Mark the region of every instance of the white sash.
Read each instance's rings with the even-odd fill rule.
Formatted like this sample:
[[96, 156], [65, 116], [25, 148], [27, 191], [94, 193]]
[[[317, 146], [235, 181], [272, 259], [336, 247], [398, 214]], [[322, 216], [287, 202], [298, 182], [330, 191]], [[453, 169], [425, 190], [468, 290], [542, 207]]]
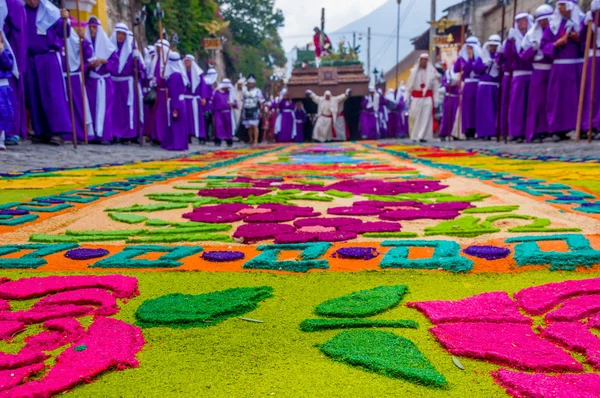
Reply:
[[[61, 56], [59, 52], [55, 52], [59, 65], [61, 72], [63, 69]], [[66, 84], [63, 78], [63, 86], [65, 98], [68, 104], [68, 97]], [[63, 73], [63, 75], [64, 75], [66, 76], [67, 75]], [[55, 51], [50, 51], [53, 52]]]
[[106, 110], [106, 79], [112, 76], [110, 74], [100, 75], [94, 71], [90, 71], [90, 77], [98, 81], [97, 87], [96, 100], [96, 124], [95, 129], [97, 137], [101, 138], [103, 137], [104, 125]]
[[127, 105], [129, 109], [129, 123], [130, 129], [134, 130], [134, 86], [134, 76], [127, 76], [123, 77], [113, 76], [113, 81], [118, 82], [128, 82], [128, 88]]
[[201, 138], [199, 136], [199, 109], [198, 102], [199, 96], [189, 95], [184, 95], [185, 100], [186, 99], [191, 99], [192, 101], [192, 105], [194, 121], [194, 134], [197, 138]]
[[[85, 124], [92, 129], [91, 133], [94, 134], [93, 131], [93, 125], [91, 113], [88, 100], [86, 95], [82, 92], [82, 95], [85, 106], [84, 113], [85, 111]], [[79, 85], [81, 86], [81, 72], [72, 72], [70, 77], [77, 76], [79, 81]], [[68, 74], [64, 73], [63, 74], [64, 79], [66, 79]]]

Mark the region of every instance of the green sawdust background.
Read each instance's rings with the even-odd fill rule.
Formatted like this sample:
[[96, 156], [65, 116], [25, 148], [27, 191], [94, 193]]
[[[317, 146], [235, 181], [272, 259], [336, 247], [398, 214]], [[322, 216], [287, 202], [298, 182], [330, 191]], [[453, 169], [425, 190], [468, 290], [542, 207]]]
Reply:
[[[141, 295], [125, 304], [116, 317], [130, 323], [135, 323], [134, 313], [143, 301], [172, 293], [197, 294], [237, 287], [254, 286], [273, 286], [275, 295], [244, 316], [266, 322], [252, 323], [233, 318], [208, 328], [174, 329], [160, 327], [143, 329], [147, 344], [137, 356], [141, 363], [139, 368], [105, 374], [90, 384], [76, 387], [71, 394], [76, 397], [162, 397], [169, 396], [242, 397], [277, 396], [290, 397], [374, 397], [397, 396], [424, 397], [499, 397], [506, 396], [488, 374], [498, 366], [461, 358], [465, 371], [459, 370], [452, 362], [451, 356], [436, 342], [428, 331], [432, 324], [418, 312], [405, 306], [406, 301], [458, 299], [485, 292], [503, 290], [513, 293], [525, 287], [569, 279], [587, 279], [595, 275], [539, 271], [529, 273], [500, 275], [495, 274], [453, 275], [436, 272], [396, 271], [378, 271], [355, 273], [316, 273], [298, 276], [261, 273], [129, 273], [138, 278]], [[410, 319], [419, 322], [419, 329], [382, 329], [411, 339], [435, 368], [448, 379], [449, 390], [437, 390], [367, 372], [329, 359], [314, 344], [322, 344], [337, 334], [338, 330], [310, 333], [300, 331], [298, 325], [305, 319], [314, 317], [314, 308], [324, 301], [360, 290], [405, 283], [409, 290], [400, 306], [377, 316], [373, 319]], [[45, 275], [40, 273], [14, 271], [0, 275], [15, 278]]]

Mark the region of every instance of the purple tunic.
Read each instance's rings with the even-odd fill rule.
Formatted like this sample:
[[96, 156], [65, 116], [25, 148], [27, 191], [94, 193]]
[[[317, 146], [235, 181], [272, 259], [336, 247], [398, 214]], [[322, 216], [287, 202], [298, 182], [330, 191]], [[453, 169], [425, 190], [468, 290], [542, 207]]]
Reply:
[[[83, 142], [85, 138], [84, 131], [85, 116], [83, 104], [81, 73], [80, 69], [75, 70], [73, 66], [70, 64], [71, 72], [71, 80], [73, 104], [75, 116], [74, 114], [76, 133], [78, 142]], [[83, 48], [84, 60], [91, 58], [93, 53], [90, 42], [86, 40], [83, 40]], [[65, 82], [66, 85], [66, 64], [64, 54], [62, 57], [62, 65]], [[63, 134], [63, 139], [68, 141], [72, 140], [72, 132]], [[88, 136], [91, 136], [92, 129], [88, 128]], [[87, 64], [84, 65], [84, 70], [87, 70]], [[89, 100], [88, 102], [88, 109], [89, 107]]]
[[[592, 113], [593, 117], [592, 124], [592, 129], [600, 130], [600, 46], [596, 45], [596, 65], [595, 72], [592, 71], [592, 62], [594, 54], [594, 47], [592, 42], [588, 56], [589, 58], [587, 70], [587, 77], [585, 93], [583, 104], [582, 131], [590, 131], [590, 104], [592, 96], [591, 78], [593, 72], [596, 77], [595, 84], [593, 91], [593, 96], [594, 100]], [[582, 22], [582, 27], [580, 35], [581, 38], [585, 38], [587, 34], [588, 24], [587, 26]], [[585, 50], [585, 40], [581, 40], [583, 51]]]
[[368, 108], [367, 108], [369, 101], [367, 98], [364, 98], [361, 105], [362, 109], [360, 116], [360, 128], [361, 134], [363, 139], [374, 140], [379, 139], [378, 121], [377, 114], [374, 112], [379, 111], [373, 109], [374, 105]]
[[[206, 129], [204, 117], [204, 107], [202, 104], [202, 99], [208, 99], [208, 90], [203, 75], [200, 75], [200, 81], [196, 89], [192, 93], [192, 87], [191, 86], [186, 87], [185, 94], [185, 98], [187, 114], [187, 130], [190, 136], [194, 136], [202, 140], [206, 140]], [[187, 70], [188, 81], [192, 81], [191, 71]]]
[[454, 72], [458, 73], [462, 72], [462, 79], [464, 83], [463, 87], [461, 103], [461, 127], [463, 134], [468, 130], [475, 130], [477, 126], [476, 121], [477, 95], [478, 85], [479, 81], [473, 67], [476, 60], [470, 59], [466, 61], [462, 58], [458, 58], [454, 66]]
[[[27, 54], [27, 71], [24, 80], [26, 98], [31, 117], [32, 126], [36, 135], [61, 135], [72, 131], [70, 113], [65, 84], [62, 74], [59, 55], [64, 44], [62, 19], [58, 19], [56, 23], [46, 31], [46, 35], [38, 35], [36, 21], [37, 10], [26, 6], [27, 24], [26, 30]], [[70, 33], [69, 27], [66, 34]]]
[[[183, 96], [185, 89], [182, 78], [181, 73], [172, 73], [167, 80], [167, 84], [169, 99], [168, 107], [169, 111], [167, 121], [169, 129], [161, 141], [161, 148], [172, 151], [184, 151], [188, 149], [188, 139], [187, 124], [186, 105]], [[175, 119], [174, 113], [179, 114]]]
[[[499, 80], [499, 76], [492, 76], [492, 65], [485, 65], [482, 60], [478, 59], [474, 65], [474, 72], [479, 76], [479, 80], [477, 96], [476, 121], [477, 138], [486, 138], [496, 136], [497, 126], [497, 117]], [[491, 54], [493, 62], [497, 64], [498, 54]]]
[[304, 109], [295, 109], [296, 131], [297, 131], [296, 136], [293, 140], [293, 142], [301, 143], [304, 142], [304, 124], [306, 123], [307, 119], [307, 115]]
[[448, 137], [451, 135], [456, 119], [459, 102], [459, 84], [451, 85], [451, 82], [446, 73], [445, 73], [441, 83], [446, 88], [446, 93], [444, 98], [442, 118], [440, 126], [439, 137]]
[[14, 106], [14, 99], [12, 90], [7, 80], [11, 78], [14, 61], [13, 55], [9, 51], [5, 50], [0, 53], [0, 133], [8, 131], [13, 127], [15, 115]]
[[214, 126], [215, 138], [221, 140], [232, 140], [233, 136], [233, 115], [231, 111], [229, 100], [230, 94], [227, 92], [215, 91], [212, 98], [213, 126]]
[[541, 44], [543, 53], [553, 60], [548, 83], [547, 108], [548, 129], [550, 133], [568, 132], [576, 128], [579, 95], [582, 67], [580, 47], [579, 43], [569, 40], [564, 47], [554, 47], [555, 42], [566, 33], [565, 26], [567, 21], [563, 19], [556, 36], [549, 27], [545, 29]]
[[169, 131], [168, 120], [167, 97], [168, 95], [167, 84], [162, 77], [160, 63], [162, 62], [159, 57], [158, 63], [157, 61], [154, 72], [154, 77], [157, 84], [157, 96], [153, 111], [152, 111], [149, 123], [151, 124], [152, 131], [151, 132], [151, 138], [156, 141], [161, 142], [163, 138]]
[[552, 59], [545, 55], [544, 58], [538, 61], [533, 61], [537, 51], [532, 48], [520, 52], [520, 57], [524, 60], [532, 62], [533, 70], [531, 78], [527, 105], [526, 134], [526, 140], [530, 143], [536, 134], [548, 133], [548, 127], [546, 105], [548, 90], [548, 82]]
[[9, 82], [13, 92], [14, 100], [14, 110], [15, 112], [13, 128], [9, 129], [6, 134], [8, 136], [19, 136], [25, 140], [27, 137], [27, 119], [25, 101], [25, 95], [24, 82], [27, 63], [27, 51], [26, 28], [27, 18], [25, 8], [23, 4], [20, 0], [6, 0], [8, 12], [4, 23], [4, 31], [8, 41], [11, 46], [20, 75], [19, 80], [11, 75]]
[[[112, 126], [112, 136], [123, 139], [132, 139], [138, 137], [143, 128], [140, 118], [140, 106], [138, 101], [142, 101], [141, 83], [145, 76], [145, 70], [140, 60], [135, 60], [134, 56], [132, 51], [120, 74], [118, 70], [112, 74], [112, 78], [114, 89]], [[136, 96], [134, 87], [135, 63], [137, 61], [138, 75], [138, 93]], [[117, 58], [122, 50], [123, 43], [117, 43], [118, 49]]]
[[[96, 141], [112, 141], [113, 135], [113, 107], [115, 91], [112, 75], [118, 73], [119, 60], [116, 50], [109, 58], [105, 64], [95, 69], [88, 70], [86, 81], [87, 94], [89, 99], [91, 112], [94, 125], [94, 134], [93, 139]], [[105, 108], [104, 115], [100, 114], [102, 105], [101, 84], [105, 85]]]
[[384, 137], [387, 138], [388, 136], [388, 126], [386, 120], [385, 121], [386, 115], [386, 107], [388, 102], [386, 98], [383, 97], [385, 96], [380, 95], [379, 112], [378, 111], [379, 117], [379, 121], [380, 137]]
[[504, 57], [510, 63], [509, 67], [512, 72], [512, 78], [510, 81], [510, 96], [508, 108], [508, 133], [511, 137], [520, 138], [525, 138], [527, 101], [530, 81], [532, 73], [532, 64], [530, 61], [520, 58], [516, 51], [514, 40], [509, 40], [505, 42]]
[[296, 138], [298, 134], [302, 134], [302, 130], [298, 130], [296, 125], [296, 136], [292, 137], [294, 129], [295, 121], [295, 115], [294, 111], [295, 105], [291, 100], [287, 99], [281, 101], [278, 105], [278, 111], [279, 113], [277, 117], [281, 119], [281, 129], [279, 133], [276, 138], [278, 142], [292, 142]]

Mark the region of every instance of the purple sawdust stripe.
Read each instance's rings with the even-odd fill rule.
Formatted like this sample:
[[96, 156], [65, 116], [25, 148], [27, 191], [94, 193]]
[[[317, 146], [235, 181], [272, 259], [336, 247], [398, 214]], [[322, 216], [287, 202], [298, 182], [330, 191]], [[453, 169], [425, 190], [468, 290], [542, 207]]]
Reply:
[[379, 254], [376, 248], [372, 247], [352, 247], [348, 248], [341, 248], [331, 255], [333, 258], [350, 259], [361, 259], [367, 261], [371, 259], [376, 258]]
[[211, 262], [232, 262], [241, 260], [245, 258], [245, 254], [243, 252], [233, 251], [213, 251], [211, 252], [204, 252], [201, 257], [205, 260]]
[[26, 210], [12, 209], [6, 209], [4, 210], [0, 210], [0, 215], [17, 216], [30, 214], [30, 212]]
[[109, 254], [109, 251], [105, 249], [98, 249], [76, 248], [78, 249], [73, 249], [66, 252], [64, 256], [67, 258], [75, 260], [86, 260], [98, 258], [103, 257]]
[[506, 248], [499, 247], [493, 246], [471, 246], [463, 250], [464, 253], [475, 257], [484, 259], [489, 260], [493, 260], [502, 259], [508, 257], [511, 253], [510, 249]]

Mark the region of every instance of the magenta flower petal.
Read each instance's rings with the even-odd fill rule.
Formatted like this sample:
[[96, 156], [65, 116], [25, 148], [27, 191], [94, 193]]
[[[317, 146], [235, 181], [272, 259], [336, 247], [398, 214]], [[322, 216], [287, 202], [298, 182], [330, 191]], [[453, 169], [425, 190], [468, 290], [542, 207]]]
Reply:
[[314, 218], [312, 219], [303, 219], [295, 221], [294, 224], [297, 228], [300, 228], [308, 226], [315, 226], [334, 227], [338, 228], [344, 225], [357, 224], [363, 223], [360, 219], [348, 218]]
[[276, 235], [275, 239], [275, 243], [278, 244], [307, 243], [317, 241], [318, 234], [314, 233], [304, 232], [295, 232], [293, 233]]
[[361, 224], [355, 224], [345, 225], [339, 228], [340, 230], [348, 232], [353, 232], [359, 234], [379, 232], [400, 232], [402, 227], [400, 223], [384, 222], [365, 222]]
[[324, 242], [335, 242], [351, 240], [357, 238], [357, 234], [352, 232], [339, 231], [335, 232], [327, 232], [318, 234], [318, 240]]
[[198, 194], [200, 196], [213, 197], [220, 199], [225, 199], [237, 197], [243, 197], [245, 198], [252, 195], [255, 196], [261, 196], [267, 194], [271, 192], [271, 190], [264, 189], [250, 188], [216, 188], [214, 189], [204, 189], [199, 191]]
[[505, 388], [508, 393], [515, 397], [547, 397], [560, 398], [583, 397], [596, 397], [600, 396], [600, 375], [592, 373], [580, 374], [568, 374], [555, 376], [536, 373], [534, 374], [512, 371], [504, 369], [500, 369], [491, 373], [499, 385]]
[[366, 216], [372, 216], [381, 214], [384, 210], [379, 208], [366, 206], [354, 206], [350, 207], [337, 207], [328, 209], [327, 213], [333, 215], [345, 215]]
[[460, 213], [456, 211], [442, 211], [420, 210], [400, 210], [388, 212], [380, 215], [379, 214], [379, 218], [383, 220], [390, 220], [394, 221], [405, 220], [431, 219], [442, 220], [449, 220], [454, 219], [460, 215]]
[[292, 226], [284, 224], [247, 224], [239, 227], [234, 234], [233, 237], [239, 239], [243, 239], [244, 243], [252, 243], [264, 240], [272, 239], [277, 235], [295, 232], [295, 228]]

